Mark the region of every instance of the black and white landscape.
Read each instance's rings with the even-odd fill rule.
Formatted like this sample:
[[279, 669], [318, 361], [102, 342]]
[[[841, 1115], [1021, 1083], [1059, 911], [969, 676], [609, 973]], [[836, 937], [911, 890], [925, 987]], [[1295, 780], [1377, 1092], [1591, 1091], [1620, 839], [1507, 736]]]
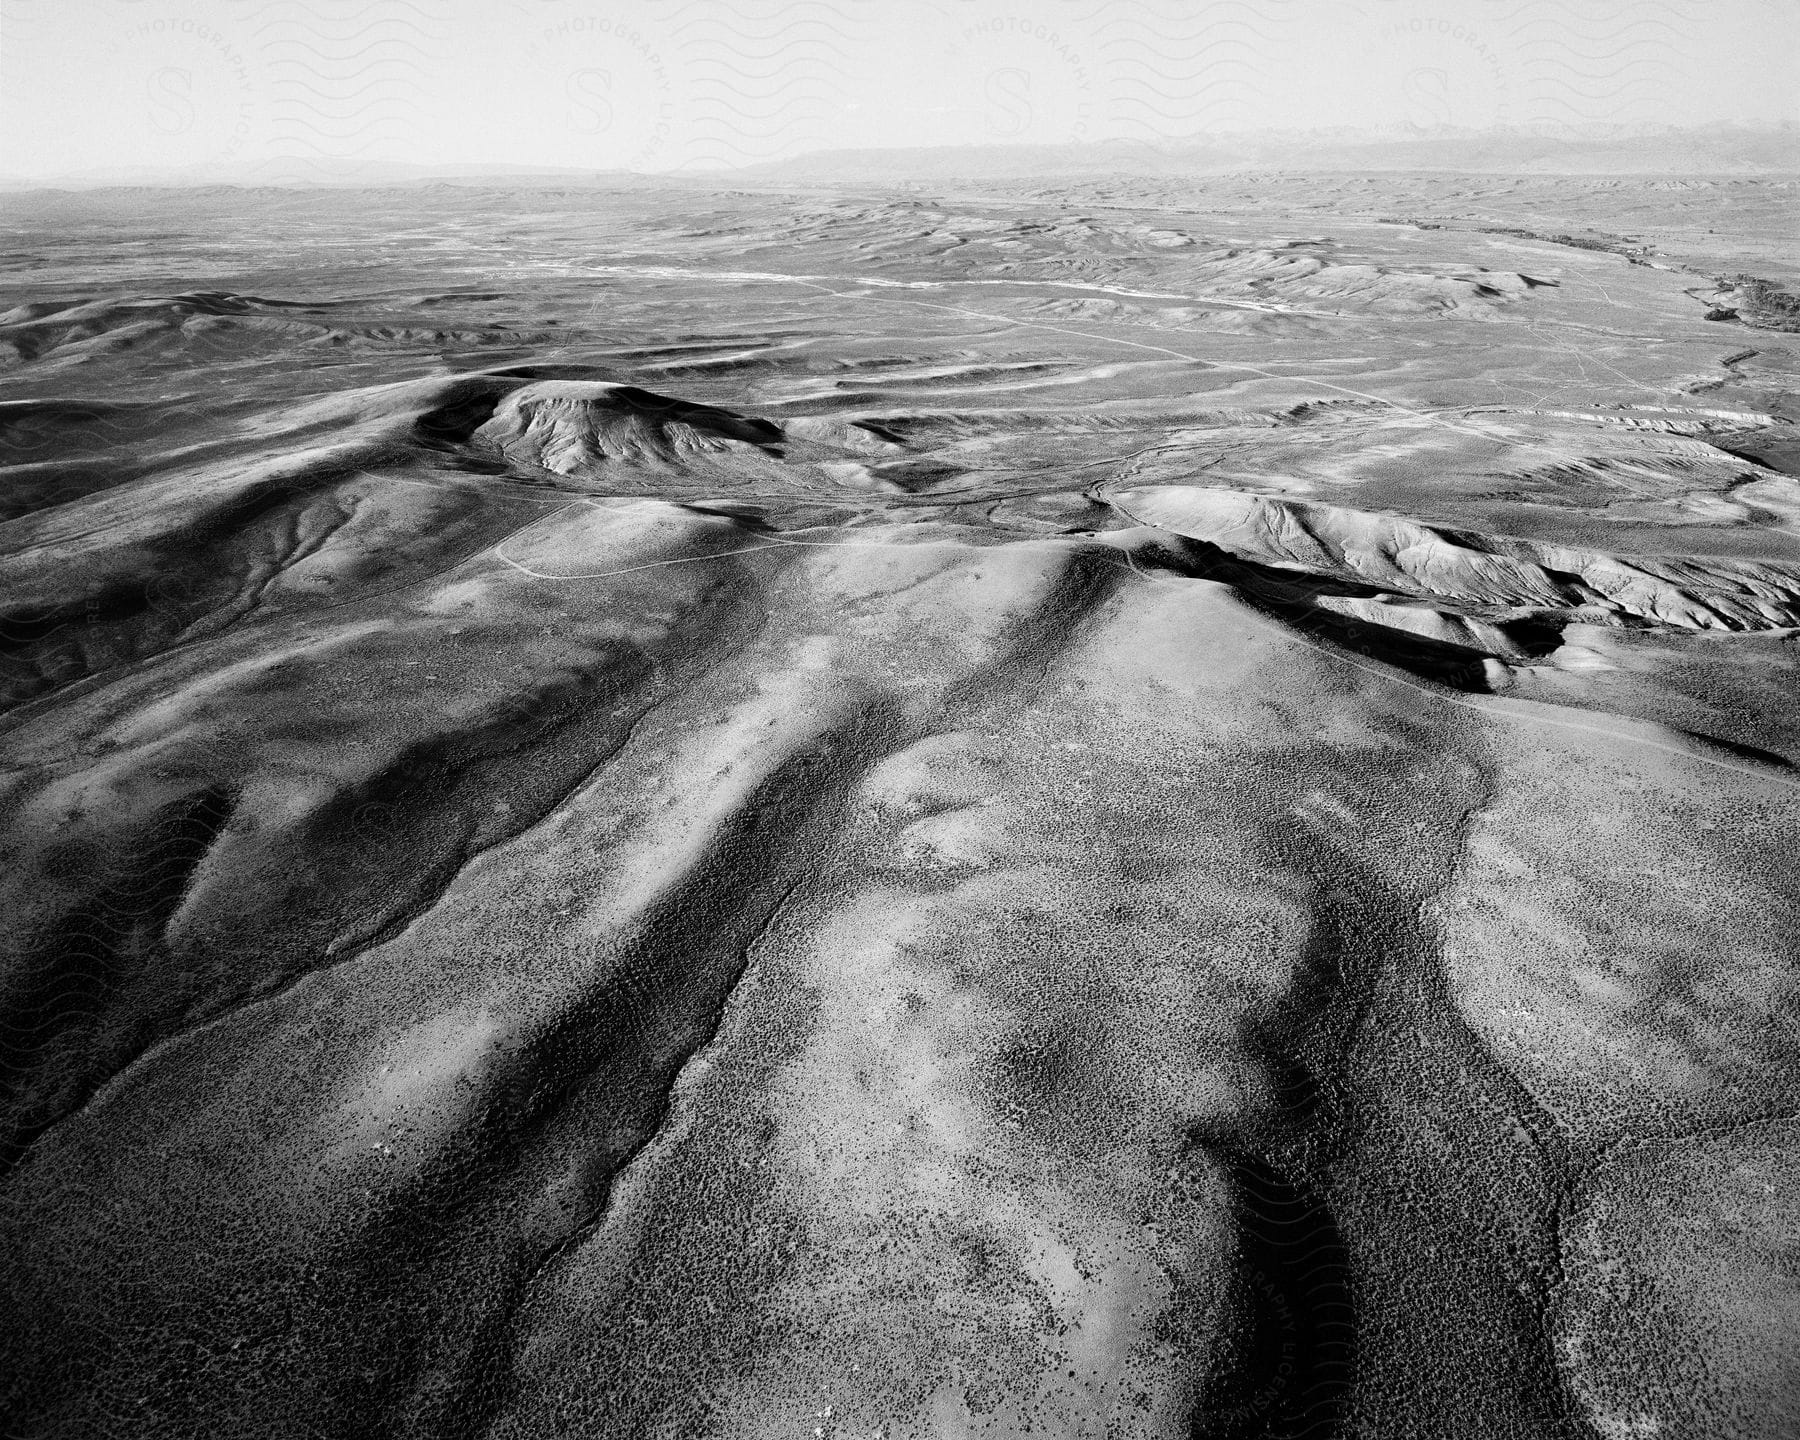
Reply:
[[678, 1437], [1783, 1439], [1800, 1431], [1800, 161], [1777, 131], [1736, 169], [1662, 169], [1654, 144], [1703, 160], [1723, 140], [1623, 137], [1605, 152], [1476, 141], [1275, 143], [1242, 164], [1169, 148], [847, 152], [683, 175], [473, 174], [320, 185], [21, 187], [0, 198], [0, 748], [0, 1431], [9, 1436]]

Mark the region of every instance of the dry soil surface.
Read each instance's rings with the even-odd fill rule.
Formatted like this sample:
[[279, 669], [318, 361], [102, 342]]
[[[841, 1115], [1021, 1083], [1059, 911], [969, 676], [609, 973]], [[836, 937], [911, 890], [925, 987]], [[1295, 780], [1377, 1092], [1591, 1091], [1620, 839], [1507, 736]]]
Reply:
[[4, 960], [0, 960], [0, 1408], [7, 1436], [949, 1437], [1766, 1437], [1800, 1434], [1800, 873], [1800, 341], [1734, 306], [1733, 275], [1792, 286], [1795, 182], [1338, 175], [923, 189], [582, 189], [38, 194], [9, 201], [0, 340]]

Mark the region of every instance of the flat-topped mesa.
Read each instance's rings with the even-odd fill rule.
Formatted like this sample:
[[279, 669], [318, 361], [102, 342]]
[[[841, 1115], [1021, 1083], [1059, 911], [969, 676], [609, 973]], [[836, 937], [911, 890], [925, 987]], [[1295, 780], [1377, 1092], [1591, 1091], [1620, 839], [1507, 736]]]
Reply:
[[507, 395], [474, 434], [475, 443], [496, 450], [507, 459], [565, 475], [578, 475], [611, 462], [659, 465], [676, 464], [693, 455], [723, 452], [776, 453], [784, 437], [780, 427], [769, 421], [742, 416], [726, 410], [664, 396], [628, 384], [583, 380], [547, 380], [528, 384]]

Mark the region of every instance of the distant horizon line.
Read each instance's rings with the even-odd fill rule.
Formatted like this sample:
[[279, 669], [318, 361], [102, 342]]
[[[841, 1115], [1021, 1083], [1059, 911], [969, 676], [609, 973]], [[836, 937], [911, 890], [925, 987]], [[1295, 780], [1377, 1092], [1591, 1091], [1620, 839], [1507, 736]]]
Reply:
[[[1683, 125], [1640, 122], [1501, 124], [1484, 127], [1395, 125], [1223, 130], [1207, 134], [1146, 140], [1115, 137], [1055, 142], [972, 142], [950, 145], [884, 145], [823, 147], [746, 165], [685, 165], [661, 170], [538, 164], [516, 160], [424, 161], [389, 158], [358, 160], [276, 158], [241, 167], [106, 167], [42, 174], [0, 174], [0, 188], [11, 192], [79, 188], [323, 188], [378, 179], [428, 181], [438, 178], [516, 177], [642, 180], [753, 177], [851, 158], [980, 156], [988, 158], [1135, 155], [1165, 159], [1262, 147], [1273, 148], [1323, 141], [1338, 146], [1378, 149], [1428, 145], [1479, 144], [1485, 140], [1535, 141], [1574, 147], [1688, 139], [1789, 139], [1797, 146], [1789, 165], [1765, 167], [1764, 174], [1800, 173], [1800, 119], [1722, 120]], [[1439, 170], [1456, 166], [1411, 164], [1398, 169]]]

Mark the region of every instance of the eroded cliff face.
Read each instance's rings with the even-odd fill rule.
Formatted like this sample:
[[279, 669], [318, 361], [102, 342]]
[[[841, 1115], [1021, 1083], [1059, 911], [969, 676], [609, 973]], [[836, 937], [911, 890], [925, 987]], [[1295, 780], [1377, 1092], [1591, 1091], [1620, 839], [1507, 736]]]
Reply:
[[[181, 290], [60, 279], [0, 320], [18, 361], [3, 403], [6, 819], [0, 1145], [9, 1433], [441, 1436], [1778, 1436], [1794, 1420], [1793, 1143], [1800, 560], [1771, 371], [1685, 396], [1663, 351], [1700, 356], [1712, 332], [1669, 275], [1580, 250], [1479, 265], [1444, 235], [1366, 224], [1350, 239], [1261, 248], [1151, 214], [1028, 225], [973, 206], [823, 205], [794, 227], [747, 196], [695, 217], [639, 195], [608, 219], [612, 261], [558, 274], [576, 221], [550, 225], [499, 289], [428, 285], [398, 260], [381, 292], [338, 278], [304, 242], [271, 273], [224, 278], [191, 261]], [[1598, 312], [1577, 283], [1609, 264], [1607, 357], [1644, 367], [1627, 399], [1566, 372], [1559, 406], [1486, 403]]]

